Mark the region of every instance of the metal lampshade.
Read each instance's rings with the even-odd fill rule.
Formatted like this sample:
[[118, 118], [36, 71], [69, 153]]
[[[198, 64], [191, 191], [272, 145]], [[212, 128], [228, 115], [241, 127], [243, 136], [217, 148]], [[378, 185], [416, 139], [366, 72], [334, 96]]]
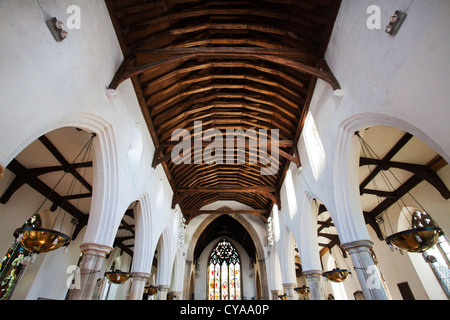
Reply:
[[439, 237], [441, 229], [437, 227], [423, 227], [421, 228], [415, 228], [396, 233], [386, 238], [385, 240], [387, 244], [397, 247], [399, 249], [404, 250], [408, 252], [419, 253], [423, 252], [433, 247], [436, 243]]
[[158, 292], [159, 288], [156, 286], [150, 285], [149, 287], [145, 287], [145, 290], [146, 294], [150, 295], [154, 295]]
[[338, 283], [342, 282], [346, 280], [350, 272], [348, 270], [344, 269], [339, 269], [337, 268], [330, 271], [326, 272], [325, 271], [322, 275], [329, 280], [333, 282], [338, 282]]
[[24, 227], [16, 229], [15, 234], [21, 234], [21, 245], [27, 250], [34, 253], [38, 253], [51, 251], [56, 249], [66, 244], [70, 241], [70, 237], [60, 232], [54, 230], [36, 227]]
[[122, 284], [126, 282], [131, 276], [131, 274], [127, 272], [123, 272], [119, 270], [115, 270], [117, 271], [106, 272], [105, 275], [108, 279], [110, 281], [115, 284]]
[[296, 292], [304, 296], [308, 295], [310, 292], [310, 288], [305, 285], [301, 286], [303, 287], [298, 287], [294, 289]]

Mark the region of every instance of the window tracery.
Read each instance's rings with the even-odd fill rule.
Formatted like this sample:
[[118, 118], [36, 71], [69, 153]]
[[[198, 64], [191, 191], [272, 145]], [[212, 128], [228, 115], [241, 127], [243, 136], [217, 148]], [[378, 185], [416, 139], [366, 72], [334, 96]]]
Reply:
[[208, 300], [241, 300], [241, 268], [239, 256], [236, 250], [229, 241], [223, 238], [217, 245], [212, 252], [210, 258], [208, 268]]

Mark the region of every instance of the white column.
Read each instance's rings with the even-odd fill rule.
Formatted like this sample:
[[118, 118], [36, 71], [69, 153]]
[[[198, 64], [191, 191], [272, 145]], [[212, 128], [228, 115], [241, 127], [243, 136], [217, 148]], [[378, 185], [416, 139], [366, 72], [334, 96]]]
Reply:
[[91, 300], [94, 293], [95, 287], [98, 279], [101, 278], [100, 271], [107, 254], [113, 249], [111, 247], [94, 243], [83, 243], [80, 247], [83, 254], [82, 260], [80, 266], [80, 285], [77, 290], [77, 286], [70, 292], [69, 300]]
[[132, 282], [128, 300], [142, 300], [143, 295], [144, 293], [145, 285], [147, 280], [150, 276], [150, 274], [141, 272], [133, 272]]
[[167, 296], [168, 292], [170, 286], [166, 285], [159, 285], [158, 298], [158, 300], [167, 300]]
[[285, 283], [284, 285], [283, 283], [284, 292], [285, 290], [287, 300], [295, 300], [294, 288], [298, 285], [295, 283]]
[[279, 290], [271, 290], [272, 296], [272, 300], [278, 300], [278, 296], [280, 295], [279, 292]]
[[303, 275], [305, 276], [307, 282], [307, 286], [310, 288], [310, 292], [309, 296], [310, 300], [325, 300], [325, 294], [323, 289], [322, 280], [322, 270], [310, 270], [308, 271], [303, 271]]
[[389, 300], [388, 295], [383, 284], [383, 281], [376, 265], [373, 259], [371, 251], [373, 244], [370, 240], [362, 240], [343, 244], [340, 246], [343, 248], [350, 254], [360, 285], [366, 300]]

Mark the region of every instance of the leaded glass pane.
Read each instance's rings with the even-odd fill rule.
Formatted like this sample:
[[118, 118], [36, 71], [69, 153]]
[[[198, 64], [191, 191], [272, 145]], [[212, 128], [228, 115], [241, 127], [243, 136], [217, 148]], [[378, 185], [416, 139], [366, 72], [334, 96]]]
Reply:
[[228, 266], [226, 262], [224, 262], [221, 267], [221, 274], [222, 279], [221, 295], [222, 293], [221, 299], [224, 300], [228, 300]]
[[241, 291], [240, 274], [240, 264], [236, 264], [235, 267], [235, 282], [236, 296], [236, 300], [241, 300]]
[[241, 276], [240, 271], [240, 263], [239, 256], [237, 252], [230, 242], [224, 239], [220, 241], [212, 252], [210, 258], [208, 270], [208, 299], [213, 300], [239, 300], [241, 296], [240, 279]]
[[230, 264], [229, 269], [229, 300], [236, 300], [235, 285], [235, 275], [234, 270], [235, 272], [235, 266], [234, 264]]
[[215, 284], [215, 268], [213, 264], [210, 264], [208, 269], [209, 275], [209, 280], [208, 299], [210, 300], [214, 300]]
[[215, 300], [220, 300], [220, 267], [217, 263], [217, 265], [215, 265], [215, 279], [214, 283], [215, 293]]

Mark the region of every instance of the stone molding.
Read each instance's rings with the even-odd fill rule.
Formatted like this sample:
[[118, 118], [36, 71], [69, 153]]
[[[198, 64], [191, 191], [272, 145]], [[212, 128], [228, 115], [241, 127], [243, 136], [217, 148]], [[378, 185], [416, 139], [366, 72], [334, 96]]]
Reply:
[[104, 245], [95, 243], [83, 243], [80, 247], [82, 253], [85, 254], [103, 257], [103, 258], [107, 258], [105, 256], [111, 252], [113, 248], [109, 246]]

